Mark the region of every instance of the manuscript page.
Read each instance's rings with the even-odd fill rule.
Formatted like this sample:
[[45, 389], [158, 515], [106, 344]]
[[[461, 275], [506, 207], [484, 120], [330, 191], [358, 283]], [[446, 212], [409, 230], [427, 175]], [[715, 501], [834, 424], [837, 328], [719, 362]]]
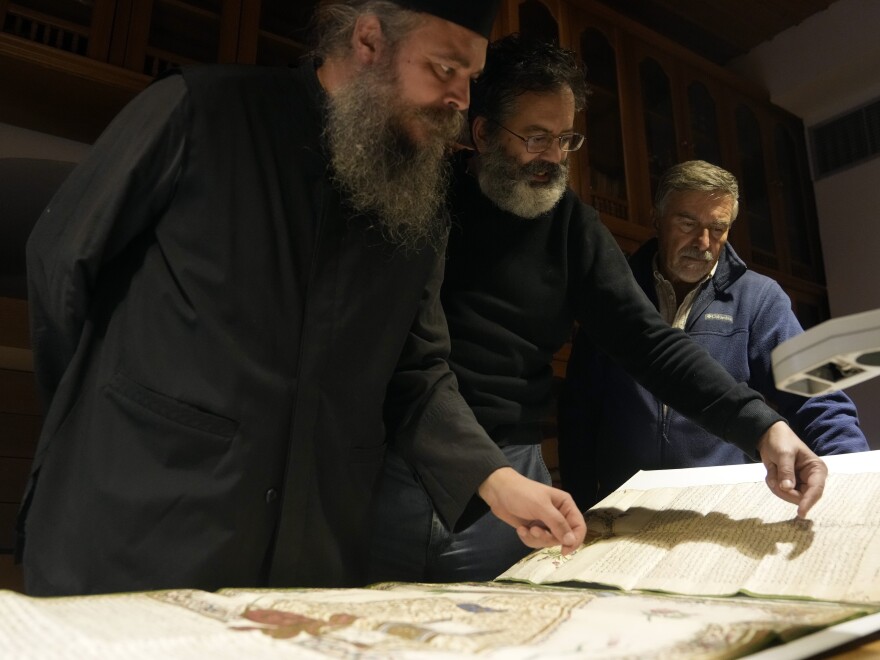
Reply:
[[649, 590], [690, 595], [726, 596], [741, 593], [769, 597], [788, 597], [861, 603], [880, 603], [880, 481], [880, 473], [830, 473], [824, 495], [804, 521], [795, 517], [792, 505], [775, 497], [763, 482], [617, 491], [586, 513], [589, 531], [587, 543], [569, 557], [561, 557], [558, 547], [536, 551], [501, 575], [498, 579], [545, 583], [585, 583], [631, 590]]

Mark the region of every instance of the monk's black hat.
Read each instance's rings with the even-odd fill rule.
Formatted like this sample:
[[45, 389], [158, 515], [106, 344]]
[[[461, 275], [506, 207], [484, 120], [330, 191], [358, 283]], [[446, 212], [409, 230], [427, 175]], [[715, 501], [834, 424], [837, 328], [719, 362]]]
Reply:
[[415, 11], [428, 13], [462, 26], [488, 39], [490, 35], [500, 0], [394, 0], [395, 3], [405, 8]]

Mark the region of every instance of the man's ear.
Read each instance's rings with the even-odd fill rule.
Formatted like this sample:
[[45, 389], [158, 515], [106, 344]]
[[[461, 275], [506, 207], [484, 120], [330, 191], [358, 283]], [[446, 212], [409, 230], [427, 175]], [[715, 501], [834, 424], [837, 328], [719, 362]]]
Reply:
[[379, 60], [386, 46], [385, 38], [379, 18], [373, 14], [364, 14], [357, 19], [352, 35], [352, 51], [357, 62], [363, 65], [372, 64]]
[[488, 121], [484, 116], [477, 116], [473, 121], [471, 127], [471, 132], [473, 143], [477, 151], [481, 152], [485, 151], [488, 144], [487, 133], [488, 129], [487, 125]]

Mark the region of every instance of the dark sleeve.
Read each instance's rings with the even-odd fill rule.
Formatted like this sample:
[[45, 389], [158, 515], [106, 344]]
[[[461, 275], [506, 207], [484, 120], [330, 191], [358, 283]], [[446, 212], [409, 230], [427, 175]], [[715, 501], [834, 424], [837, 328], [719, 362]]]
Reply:
[[750, 385], [764, 395], [788, 421], [795, 432], [817, 455], [826, 455], [870, 450], [867, 441], [860, 427], [855, 406], [851, 399], [841, 391], [814, 397], [807, 398], [776, 389], [772, 369], [771, 351], [780, 343], [803, 332], [801, 327], [791, 308], [790, 299], [776, 282], [768, 278], [762, 280], [760, 293], [752, 318], [749, 336], [749, 351]]
[[501, 451], [477, 422], [470, 408], [459, 394], [456, 380], [447, 363], [450, 347], [449, 335], [439, 296], [443, 273], [443, 254], [438, 257], [433, 275], [426, 287], [417, 314], [390, 385], [386, 402], [386, 419], [398, 421], [389, 429], [392, 440], [401, 454], [414, 469], [438, 512], [449, 527], [453, 528], [483, 481], [495, 470], [509, 464]]
[[664, 321], [636, 282], [624, 256], [611, 235], [589, 208], [584, 206], [580, 216], [593, 215], [581, 218], [570, 246], [573, 272], [571, 287], [572, 303], [577, 319], [591, 341], [618, 363], [639, 383], [663, 402], [710, 432], [736, 445], [752, 457], [756, 457], [756, 445], [762, 434], [774, 423], [784, 419], [765, 403], [762, 396], [744, 383], [739, 383], [702, 348], [680, 330], [672, 328]]
[[103, 265], [117, 256], [141, 233], [148, 230], [172, 196], [184, 152], [183, 121], [185, 90], [181, 77], [175, 76], [154, 83], [126, 107], [113, 121], [55, 195], [36, 224], [27, 244], [28, 291], [37, 384], [44, 406], [48, 407], [60, 380], [74, 355], [91, 302], [91, 295]]

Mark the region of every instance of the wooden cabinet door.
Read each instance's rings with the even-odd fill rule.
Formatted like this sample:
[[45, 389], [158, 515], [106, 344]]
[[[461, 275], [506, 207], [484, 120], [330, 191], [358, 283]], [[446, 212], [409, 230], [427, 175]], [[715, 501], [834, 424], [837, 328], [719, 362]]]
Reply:
[[308, 38], [307, 29], [318, 0], [299, 0], [295, 3], [288, 0], [260, 0], [256, 2], [244, 2], [242, 10], [239, 47], [237, 57], [238, 62], [266, 65], [287, 66], [295, 65], [308, 49]]
[[75, 0], [0, 0], [0, 31], [28, 41], [37, 45], [106, 62], [110, 48], [116, 0], [95, 0], [91, 3]]
[[[0, 297], [0, 403], [0, 554], [13, 552], [15, 537], [14, 529], [16, 517], [25, 488], [41, 425], [40, 410], [33, 371], [28, 326], [28, 311], [26, 301], [12, 298]], [[5, 572], [0, 568], [0, 580]]]
[[740, 185], [740, 213], [733, 232], [735, 248], [751, 266], [767, 270], [768, 274], [781, 281], [788, 279], [825, 286], [817, 216], [801, 122], [780, 110], [733, 95], [729, 110], [735, 145], [735, 161], [729, 169], [737, 175]]
[[767, 122], [763, 109], [745, 98], [734, 98], [730, 110], [735, 139], [735, 162], [732, 170], [738, 179], [740, 187], [740, 205], [738, 218], [734, 226], [737, 238], [736, 249], [751, 266], [758, 266], [775, 273], [782, 273], [786, 257], [782, 253], [783, 244], [780, 229], [777, 225], [772, 194], [771, 170], [769, 160], [772, 145], [767, 134]]
[[618, 64], [617, 34], [614, 29], [581, 15], [576, 15], [572, 27], [574, 41], [573, 48], [584, 64], [587, 83], [590, 91], [587, 108], [582, 119], [583, 131], [587, 138], [580, 159], [583, 173], [580, 196], [603, 214], [625, 221], [630, 219], [623, 124], [622, 125], [620, 78]]
[[784, 233], [788, 262], [788, 272], [796, 278], [824, 285], [825, 281], [817, 214], [811, 177], [809, 172], [802, 122], [796, 118], [779, 115], [771, 118], [774, 161], [774, 189], [777, 196], [777, 208], [782, 217], [781, 228]]
[[704, 73], [682, 63], [680, 67], [681, 91], [683, 98], [682, 106], [685, 115], [683, 143], [681, 151], [684, 158], [703, 160], [725, 168], [730, 165], [721, 124], [724, 96], [722, 85]]
[[497, 38], [516, 32], [524, 36], [558, 44], [563, 47], [570, 48], [571, 39], [568, 28], [570, 5], [563, 0], [508, 0], [502, 6], [496, 21], [496, 27], [497, 37], [493, 34], [493, 38]]
[[176, 66], [195, 63], [234, 62], [237, 57], [243, 0], [120, 0], [120, 5], [131, 2], [122, 66], [152, 76]]
[[640, 195], [638, 182], [645, 179], [638, 154], [642, 149], [640, 133], [632, 129], [638, 121], [633, 102], [635, 97], [631, 66], [620, 30], [607, 20], [584, 11], [572, 11], [570, 24], [573, 49], [583, 61], [590, 93], [583, 119], [586, 142], [579, 155], [581, 168], [580, 196], [598, 210], [603, 220], [626, 252], [632, 252], [653, 233], [650, 227], [650, 203]]
[[680, 91], [680, 81], [676, 74], [675, 60], [663, 53], [645, 45], [636, 44], [632, 50], [635, 56], [636, 110], [639, 116], [638, 125], [632, 128], [640, 132], [642, 147], [640, 154], [640, 171], [647, 175], [640, 183], [639, 193], [643, 199], [653, 200], [661, 174], [670, 166], [686, 158], [684, 151], [686, 145], [684, 113]]

